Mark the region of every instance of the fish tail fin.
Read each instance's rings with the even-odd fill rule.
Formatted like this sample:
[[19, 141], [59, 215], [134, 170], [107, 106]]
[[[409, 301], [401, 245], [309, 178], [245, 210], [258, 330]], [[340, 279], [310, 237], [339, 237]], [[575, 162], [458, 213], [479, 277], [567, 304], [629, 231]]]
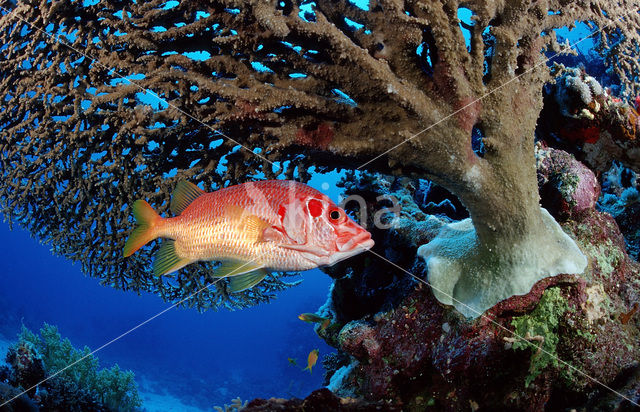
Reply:
[[136, 200], [133, 204], [132, 208], [134, 217], [136, 221], [137, 225], [130, 235], [125, 244], [123, 251], [124, 256], [127, 257], [131, 255], [147, 243], [158, 237], [157, 232], [157, 225], [163, 220], [147, 202], [143, 200]]
[[305, 370], [309, 370], [310, 374], [312, 373], [312, 367], [310, 366], [308, 366], [304, 368], [303, 371]]

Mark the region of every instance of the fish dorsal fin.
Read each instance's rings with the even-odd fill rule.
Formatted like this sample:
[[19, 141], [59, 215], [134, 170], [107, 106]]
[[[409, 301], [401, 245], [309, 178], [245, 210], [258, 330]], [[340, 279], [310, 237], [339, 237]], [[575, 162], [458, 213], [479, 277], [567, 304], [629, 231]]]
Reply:
[[192, 202], [206, 192], [201, 189], [193, 183], [183, 180], [179, 181], [172, 193], [171, 197], [170, 208], [171, 212], [176, 216], [180, 215]]
[[234, 277], [240, 275], [260, 269], [264, 267], [264, 265], [259, 263], [253, 262], [248, 263], [244, 261], [238, 260], [224, 260], [219, 267], [215, 269], [213, 276], [218, 278], [227, 277]]
[[229, 205], [225, 207], [225, 215], [228, 219], [241, 221], [242, 228], [240, 229], [244, 234], [246, 239], [250, 242], [259, 242], [271, 240], [271, 237], [267, 239], [264, 232], [269, 233], [269, 229], [273, 227], [270, 223], [255, 215], [247, 213], [245, 209], [237, 205]]
[[175, 240], [165, 240], [162, 244], [160, 248], [156, 253], [154, 258], [153, 267], [154, 274], [159, 276], [173, 272], [191, 263], [190, 260], [179, 257], [175, 249]]
[[251, 288], [263, 280], [267, 276], [268, 272], [262, 269], [250, 272], [236, 276], [230, 277], [230, 292], [235, 293], [240, 292]]

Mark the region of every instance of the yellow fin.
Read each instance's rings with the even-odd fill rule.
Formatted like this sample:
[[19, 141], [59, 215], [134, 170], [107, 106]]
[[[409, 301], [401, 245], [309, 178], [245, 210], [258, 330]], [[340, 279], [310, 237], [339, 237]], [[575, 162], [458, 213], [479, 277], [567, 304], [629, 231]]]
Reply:
[[191, 260], [180, 258], [177, 254], [175, 248], [175, 240], [167, 240], [162, 243], [160, 248], [156, 253], [154, 258], [153, 267], [154, 274], [159, 276], [173, 272], [191, 263]]
[[232, 277], [240, 275], [260, 269], [261, 269], [265, 266], [259, 263], [253, 262], [248, 263], [244, 261], [234, 260], [225, 260], [227, 261], [222, 261], [222, 263], [215, 271], [213, 275], [215, 277]]
[[260, 269], [258, 270], [231, 277], [230, 280], [230, 292], [235, 293], [240, 292], [251, 288], [260, 282], [265, 278], [268, 273], [264, 270]]
[[137, 200], [133, 203], [132, 210], [137, 226], [131, 233], [125, 244], [123, 251], [123, 255], [127, 257], [131, 255], [141, 247], [157, 237], [156, 232], [156, 225], [162, 221], [162, 219], [145, 200]]
[[170, 208], [171, 212], [176, 216], [180, 215], [192, 202], [206, 192], [204, 191], [194, 184], [190, 182], [182, 180], [176, 186], [171, 195]]
[[229, 205], [225, 207], [225, 214], [228, 219], [233, 220], [241, 220], [241, 227], [240, 229], [245, 235], [248, 241], [253, 242], [261, 242], [265, 240], [264, 235], [265, 230], [273, 227], [272, 225], [256, 215], [250, 214], [247, 212], [241, 206], [233, 205]]

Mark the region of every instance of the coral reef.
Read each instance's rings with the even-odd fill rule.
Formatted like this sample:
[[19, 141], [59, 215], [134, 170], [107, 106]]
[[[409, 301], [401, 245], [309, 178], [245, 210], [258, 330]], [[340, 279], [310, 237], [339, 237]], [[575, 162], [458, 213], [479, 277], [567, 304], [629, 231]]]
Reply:
[[[550, 77], [542, 62], [543, 53], [569, 50], [557, 42], [554, 29], [583, 21], [606, 30], [597, 32], [599, 53], [609, 58], [611, 71], [619, 76], [625, 92], [636, 95], [638, 23], [637, 0], [592, 0], [575, 4], [554, 0], [538, 2], [435, 1], [372, 2], [366, 10], [349, 1], [281, 1], [251, 2], [231, 0], [167, 3], [163, 0], [140, 3], [106, 0], [93, 4], [68, 0], [53, 3], [28, 0], [20, 3], [4, 2], [0, 15], [0, 38], [5, 49], [0, 58], [0, 95], [4, 103], [0, 111], [0, 201], [2, 213], [53, 246], [55, 252], [82, 263], [84, 271], [112, 287], [154, 292], [166, 299], [202, 309], [224, 305], [239, 307], [265, 301], [287, 284], [271, 276], [260, 288], [234, 296], [228, 293], [226, 279], [208, 290], [208, 265], [200, 265], [169, 278], [153, 278], [148, 269], [150, 249], [128, 261], [120, 257], [130, 205], [137, 198], [145, 198], [162, 213], [168, 212], [168, 194], [179, 179], [189, 179], [210, 190], [258, 176], [275, 177], [286, 160], [290, 161], [281, 176], [306, 180], [310, 163], [322, 170], [362, 163], [371, 171], [417, 172], [453, 192], [469, 210], [478, 239], [477, 248], [498, 261], [513, 254], [514, 240], [526, 237], [539, 238], [542, 244], [556, 239], [544, 230], [538, 203], [532, 141], [542, 100], [541, 87]], [[502, 279], [506, 295], [519, 292], [510, 279]], [[472, 12], [471, 20], [461, 22], [457, 15], [462, 8]], [[547, 263], [535, 262], [544, 274], [552, 274]], [[471, 302], [475, 297], [459, 296]]]
[[279, 399], [275, 398], [267, 399], [254, 399], [241, 411], [246, 412], [269, 412], [273, 411], [302, 412], [322, 412], [326, 411], [345, 412], [363, 412], [386, 411], [391, 412], [400, 411], [400, 408], [380, 402], [370, 402], [362, 400], [349, 398], [339, 398], [330, 391], [326, 389], [320, 389], [313, 392], [304, 399]]
[[[8, 365], [0, 375], [0, 382], [5, 381], [13, 387], [28, 391], [26, 395], [38, 402], [31, 402], [45, 410], [92, 411], [135, 411], [141, 406], [141, 400], [138, 394], [133, 372], [123, 371], [116, 365], [109, 369], [99, 369], [98, 359], [93, 356], [89, 348], [78, 350], [73, 347], [68, 339], [62, 339], [55, 326], [45, 324], [38, 336], [23, 326], [18, 343], [10, 348], [6, 358]], [[50, 377], [42, 383], [38, 385], [45, 377]]]
[[615, 160], [636, 171], [640, 170], [640, 116], [634, 102], [628, 102], [613, 95], [610, 88], [605, 88], [594, 78], [588, 75], [584, 68], [566, 67], [560, 64], [553, 67], [552, 73], [555, 78], [555, 83], [546, 85], [544, 109], [541, 114], [543, 126], [540, 130], [550, 141], [552, 137], [561, 142], [560, 147], [577, 155], [579, 159], [592, 169], [599, 172], [606, 172]]
[[223, 407], [218, 406], [214, 406], [214, 409], [218, 412], [237, 412], [241, 411], [245, 409], [248, 403], [248, 401], [243, 402], [240, 397], [239, 397], [232, 400], [231, 404], [227, 405], [226, 403]]
[[640, 223], [637, 218], [640, 214], [640, 180], [637, 173], [619, 164], [614, 163], [611, 169], [603, 174], [603, 196], [599, 199], [598, 204], [599, 209], [605, 211], [613, 216], [625, 238], [628, 247], [627, 251], [635, 260], [639, 260], [640, 256]]
[[[564, 203], [550, 210], [589, 259], [589, 267], [582, 276], [564, 274], [539, 280], [528, 294], [507, 299], [488, 310], [483, 317], [469, 321], [436, 300], [431, 289], [403, 272], [394, 276], [384, 271], [377, 271], [380, 279], [405, 277], [406, 282], [387, 287], [387, 298], [383, 304], [372, 304], [360, 309], [361, 316], [345, 318], [341, 312], [344, 305], [341, 300], [333, 301], [335, 289], [341, 287], [338, 279], [325, 309], [332, 312], [335, 324], [319, 335], [339, 350], [329, 378], [329, 388], [342, 396], [356, 396], [371, 400], [384, 400], [405, 410], [520, 410], [525, 411], [577, 409], [594, 410], [631, 410], [632, 405], [628, 400], [601, 387], [597, 382], [607, 385], [637, 404], [640, 400], [639, 368], [637, 361], [640, 351], [640, 321], [633, 314], [634, 304], [640, 300], [640, 265], [627, 255], [625, 242], [614, 218], [595, 209], [600, 186], [594, 175], [568, 153], [539, 144], [536, 150], [539, 183], [543, 203], [553, 204], [552, 199], [564, 199]], [[421, 242], [436, 235], [424, 224], [435, 217], [421, 213], [421, 204], [408, 204], [424, 197], [412, 195], [421, 184], [412, 184], [407, 180], [378, 177], [380, 184], [369, 178], [355, 179], [351, 187], [386, 195], [394, 194], [408, 206], [394, 222], [389, 232], [397, 236], [377, 242], [376, 247], [419, 278], [424, 272], [413, 253]], [[351, 284], [376, 281], [365, 276], [366, 268], [356, 268], [349, 276]], [[414, 227], [424, 228], [423, 234], [399, 231], [401, 219], [414, 220]], [[404, 242], [397, 241], [399, 233], [408, 235]]]
[[[514, 335], [524, 337], [524, 340], [517, 337], [513, 338], [504, 337], [505, 341], [512, 343], [511, 348], [532, 351], [529, 370], [529, 374], [525, 380], [525, 386], [529, 386], [544, 370], [551, 366], [557, 368], [561, 366], [558, 360], [557, 346], [559, 341], [558, 328], [560, 321], [569, 307], [567, 302], [559, 288], [551, 288], [544, 292], [536, 308], [531, 312], [525, 315], [514, 317], [511, 323], [514, 329]], [[538, 342], [538, 349], [533, 352], [530, 344], [531, 340]], [[591, 303], [591, 309], [600, 309], [595, 304]]]
[[[636, 221], [640, 208], [636, 173], [640, 168], [640, 117], [637, 112], [639, 99], [627, 101], [613, 95], [610, 88], [603, 87], [582, 68], [572, 68], [557, 64], [553, 69], [556, 83], [545, 86], [545, 106], [542, 112], [539, 132], [546, 139], [574, 154], [590, 168], [602, 175], [603, 188], [602, 196], [598, 201], [599, 209], [610, 213], [616, 220], [627, 241], [629, 255], [637, 260], [640, 246], [640, 226]], [[542, 198], [549, 200], [542, 205], [550, 210], [559, 208], [567, 209], [566, 202], [583, 200], [589, 206], [598, 195], [593, 183], [585, 181], [586, 185], [575, 192], [574, 199], [569, 199], [564, 191], [574, 189], [558, 187], [555, 176], [560, 176], [561, 181], [572, 181], [563, 178], [564, 168], [574, 168], [569, 174], [573, 176], [584, 175], [585, 166], [573, 161], [573, 165], [547, 165], [548, 170], [542, 190]], [[540, 154], [545, 152], [539, 150], [537, 156], [540, 163]], [[565, 155], [563, 163], [567, 163], [568, 159]], [[566, 212], [560, 212], [561, 217]]]
[[594, 209], [600, 195], [600, 186], [594, 174], [583, 164], [567, 153], [557, 149], [545, 147], [544, 143], [537, 143], [536, 148], [536, 156], [538, 175], [538, 183], [541, 196], [542, 206], [561, 221], [574, 217], [587, 210]]
[[8, 383], [14, 386], [22, 386], [24, 389], [31, 388], [26, 394], [32, 397], [36, 392], [35, 385], [39, 383], [45, 376], [45, 371], [42, 358], [38, 353], [33, 344], [27, 341], [22, 340], [16, 344], [10, 347], [7, 353], [5, 360], [9, 366]]
[[15, 399], [12, 402], [2, 407], [2, 412], [37, 412], [39, 409], [35, 402], [30, 399], [26, 394], [21, 394], [20, 390], [1, 381], [3, 380], [0, 376], [0, 403], [3, 403], [11, 399]]

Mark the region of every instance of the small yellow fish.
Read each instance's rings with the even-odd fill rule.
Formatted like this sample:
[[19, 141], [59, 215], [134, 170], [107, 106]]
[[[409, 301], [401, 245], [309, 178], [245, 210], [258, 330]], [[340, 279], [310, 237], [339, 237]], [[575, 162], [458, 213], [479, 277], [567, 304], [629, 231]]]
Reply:
[[294, 366], [297, 366], [297, 363], [296, 358], [289, 358], [291, 357], [287, 358], [289, 363]]
[[326, 317], [323, 317], [313, 313], [303, 313], [298, 316], [299, 319], [306, 322], [311, 323], [319, 323], [321, 324], [320, 329], [323, 330], [327, 328], [330, 324], [331, 323], [331, 319]]
[[325, 321], [321, 323], [320, 328], [320, 330], [324, 330], [330, 325], [331, 321], [330, 319], [326, 319]]
[[308, 363], [307, 367], [302, 370], [309, 370], [310, 373], [312, 373], [312, 368], [316, 363], [318, 359], [319, 354], [319, 350], [318, 349], [314, 349], [309, 353], [308, 358]]

